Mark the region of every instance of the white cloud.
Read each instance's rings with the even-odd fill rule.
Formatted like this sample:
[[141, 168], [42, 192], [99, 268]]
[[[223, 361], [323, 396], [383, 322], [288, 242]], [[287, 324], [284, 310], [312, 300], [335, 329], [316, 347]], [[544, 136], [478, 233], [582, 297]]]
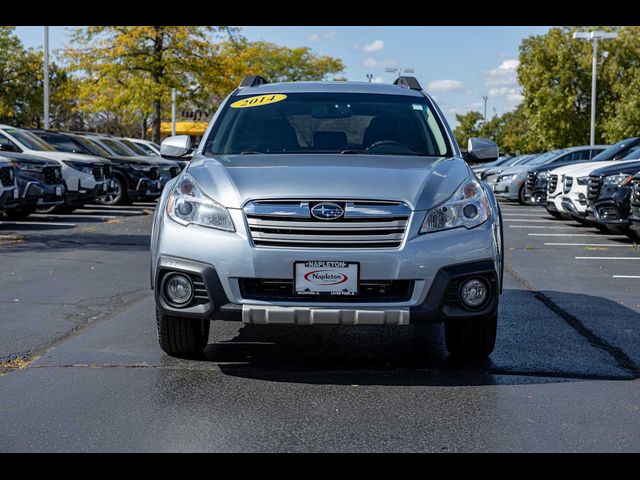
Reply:
[[444, 92], [453, 91], [459, 91], [464, 89], [464, 86], [462, 82], [458, 80], [444, 79], [446, 80], [436, 80], [432, 81], [427, 84], [427, 90], [430, 91]]
[[323, 39], [331, 39], [335, 38], [336, 34], [336, 31], [331, 31], [321, 34], [312, 34], [308, 36], [307, 35], [307, 40], [313, 42], [321, 41]]
[[384, 78], [380, 76], [376, 76], [370, 81], [373, 83], [383, 83], [385, 82]]
[[499, 87], [497, 88], [493, 88], [489, 90], [488, 95], [493, 98], [499, 97], [503, 97], [509, 102], [516, 103], [520, 103], [524, 98], [520, 91], [518, 87]]
[[483, 107], [484, 106], [484, 102], [474, 102], [470, 104], [469, 104], [468, 108], [471, 110], [476, 110]]
[[372, 57], [369, 57], [363, 62], [363, 66], [366, 67], [370, 68], [383, 67], [395, 66], [396, 65], [396, 61], [392, 59], [384, 60], [378, 60]]
[[356, 44], [352, 47], [357, 50], [361, 50], [365, 52], [370, 53], [384, 50], [384, 40], [375, 40], [368, 44], [360, 45], [362, 44]]
[[517, 75], [517, 68], [520, 62], [516, 59], [506, 59], [496, 68], [483, 72], [484, 82], [486, 86], [491, 86], [495, 87], [500, 86], [515, 86], [518, 84]]

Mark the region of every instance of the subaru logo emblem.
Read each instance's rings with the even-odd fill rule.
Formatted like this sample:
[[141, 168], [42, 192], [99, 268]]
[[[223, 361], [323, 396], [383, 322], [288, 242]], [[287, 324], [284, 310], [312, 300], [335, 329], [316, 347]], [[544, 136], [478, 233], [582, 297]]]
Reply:
[[344, 213], [344, 209], [340, 205], [333, 203], [317, 203], [311, 210], [312, 216], [318, 219], [323, 220], [332, 220], [341, 217]]

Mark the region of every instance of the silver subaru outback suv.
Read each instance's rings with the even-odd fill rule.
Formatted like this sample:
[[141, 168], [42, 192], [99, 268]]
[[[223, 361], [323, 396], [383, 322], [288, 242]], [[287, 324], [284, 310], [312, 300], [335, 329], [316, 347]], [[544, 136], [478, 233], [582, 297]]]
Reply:
[[[476, 163], [496, 160], [499, 148], [491, 141], [472, 138], [463, 156], [439, 108], [414, 77], [399, 77], [393, 85], [343, 82], [269, 83], [261, 77], [249, 76], [224, 100], [212, 119], [188, 167], [165, 187], [156, 209], [151, 240], [151, 283], [155, 293], [158, 341], [169, 356], [198, 357], [207, 345], [210, 320], [237, 320], [248, 324], [343, 325], [406, 325], [410, 323], [444, 322], [446, 346], [450, 354], [468, 357], [486, 357], [494, 349], [499, 297], [502, 287], [503, 255], [501, 215], [491, 189], [479, 182], [465, 160]], [[164, 158], [180, 158], [192, 153], [189, 136], [168, 137], [160, 146]]]

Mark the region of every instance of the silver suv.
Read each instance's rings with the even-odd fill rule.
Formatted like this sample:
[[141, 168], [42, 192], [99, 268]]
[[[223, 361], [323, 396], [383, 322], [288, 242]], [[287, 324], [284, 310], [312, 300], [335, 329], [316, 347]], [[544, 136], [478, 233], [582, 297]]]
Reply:
[[[236, 320], [251, 324], [406, 325], [410, 323], [445, 322], [446, 347], [453, 355], [483, 357], [491, 353], [495, 344], [498, 303], [502, 285], [503, 256], [501, 215], [492, 191], [473, 176], [438, 106], [413, 77], [401, 77], [392, 85], [340, 82], [268, 83], [260, 77], [247, 77], [220, 105], [188, 167], [165, 187], [155, 213], [151, 244], [151, 281], [155, 294], [158, 337], [161, 348], [171, 356], [198, 356], [207, 345], [210, 320]], [[477, 162], [496, 160], [499, 148], [491, 141], [471, 138], [465, 158]], [[189, 136], [167, 138], [160, 147], [164, 158], [175, 159], [191, 153]]]

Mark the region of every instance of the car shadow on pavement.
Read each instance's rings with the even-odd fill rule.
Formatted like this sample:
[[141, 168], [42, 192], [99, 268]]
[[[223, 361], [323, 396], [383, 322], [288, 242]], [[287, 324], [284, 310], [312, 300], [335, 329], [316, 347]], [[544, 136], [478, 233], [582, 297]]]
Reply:
[[[590, 380], [625, 380], [637, 378], [638, 373], [631, 357], [637, 352], [623, 353], [639, 342], [631, 338], [623, 345], [610, 345], [618, 332], [637, 324], [640, 314], [605, 298], [561, 292], [541, 292], [537, 294], [525, 290], [505, 289], [501, 308], [496, 349], [489, 359], [477, 361], [458, 360], [449, 356], [444, 345], [443, 326], [436, 324], [401, 327], [353, 326], [314, 326], [242, 325], [233, 338], [216, 338], [215, 328], [203, 358], [216, 363], [224, 374], [245, 378], [296, 383], [360, 385], [469, 385], [545, 383]], [[539, 294], [556, 306], [568, 306], [569, 310], [554, 311], [539, 298]]]
[[79, 232], [73, 235], [63, 236], [43, 234], [27, 238], [21, 243], [13, 244], [7, 248], [12, 252], [23, 252], [36, 251], [41, 252], [45, 249], [50, 252], [70, 250], [76, 250], [80, 248], [87, 250], [99, 250], [109, 252], [140, 251], [148, 254], [150, 242], [150, 236], [147, 234], [135, 235], [137, 234], [106, 234], [86, 232]]

